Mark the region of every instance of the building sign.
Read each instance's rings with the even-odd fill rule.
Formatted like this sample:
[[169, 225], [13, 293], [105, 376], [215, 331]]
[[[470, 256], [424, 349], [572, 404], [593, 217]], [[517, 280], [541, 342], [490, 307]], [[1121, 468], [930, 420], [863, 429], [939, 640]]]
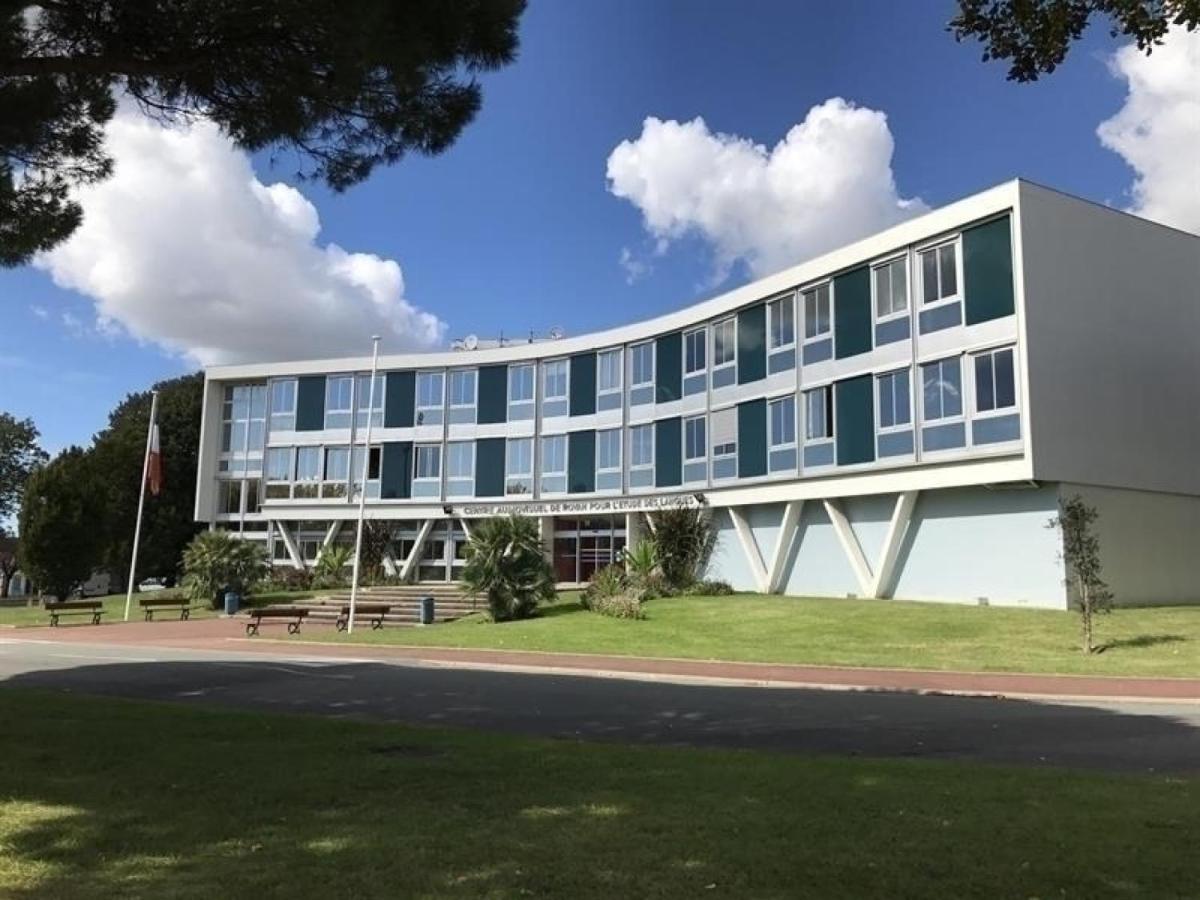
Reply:
[[472, 504], [454, 505], [453, 510], [455, 515], [470, 517], [485, 517], [512, 514], [520, 514], [532, 516], [548, 516], [572, 514], [610, 514], [681, 507], [694, 508], [701, 504], [696, 495], [676, 495], [672, 496], [650, 496], [638, 498], [620, 498], [571, 501], [552, 501], [532, 503]]

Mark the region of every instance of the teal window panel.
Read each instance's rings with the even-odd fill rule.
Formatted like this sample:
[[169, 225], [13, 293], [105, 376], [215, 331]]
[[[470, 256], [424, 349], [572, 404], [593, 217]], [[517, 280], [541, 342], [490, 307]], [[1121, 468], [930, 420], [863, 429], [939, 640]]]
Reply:
[[507, 365], [482, 366], [478, 371], [478, 386], [477, 417], [474, 421], [482, 424], [495, 423], [505, 423], [507, 415]]
[[655, 428], [655, 485], [659, 487], [678, 486], [682, 481], [682, 419], [677, 417], [657, 421]]
[[575, 355], [570, 358], [569, 395], [570, 403], [569, 416], [590, 415], [596, 413], [596, 355], [594, 351]]
[[972, 434], [973, 442], [977, 445], [1020, 440], [1020, 418], [1018, 413], [1004, 416], [983, 418], [972, 422]]
[[315, 431], [324, 429], [325, 375], [303, 376], [298, 379], [297, 398], [296, 431]]
[[381, 479], [381, 498], [386, 499], [411, 499], [411, 494], [413, 463], [413, 442], [384, 442], [382, 448], [380, 481]]
[[414, 423], [415, 393], [415, 371], [401, 371], [386, 373], [384, 427], [412, 427]]
[[760, 380], [766, 377], [766, 304], [759, 304], [738, 312], [737, 335], [738, 350], [737, 367], [738, 384], [745, 384]]
[[1015, 312], [1010, 217], [1006, 216], [963, 231], [962, 236], [965, 297], [965, 322], [969, 325], [1011, 315]]
[[767, 404], [765, 398], [738, 403], [738, 469], [737, 474], [739, 478], [757, 477], [767, 474]]
[[679, 400], [682, 395], [682, 332], [676, 332], [659, 337], [656, 342], [655, 400], [658, 404]]
[[836, 459], [837, 465], [848, 465], [872, 462], [875, 458], [875, 427], [873, 378], [869, 374], [835, 383], [835, 435], [837, 451]]
[[873, 347], [873, 321], [871, 305], [870, 272], [867, 265], [839, 274], [834, 279], [834, 341], [836, 358], [841, 359], [871, 351]]
[[595, 430], [569, 432], [568, 439], [568, 493], [592, 493], [595, 489]]
[[481, 438], [476, 441], [475, 474], [475, 496], [480, 497], [496, 497], [504, 495], [505, 468], [505, 438]]

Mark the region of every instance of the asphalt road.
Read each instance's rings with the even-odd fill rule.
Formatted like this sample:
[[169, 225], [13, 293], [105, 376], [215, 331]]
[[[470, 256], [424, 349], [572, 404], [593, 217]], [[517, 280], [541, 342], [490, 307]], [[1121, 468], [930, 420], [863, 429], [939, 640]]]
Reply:
[[559, 738], [682, 746], [706, 746], [820, 754], [961, 760], [1128, 771], [1200, 772], [1200, 704], [1073, 703], [874, 692], [702, 685], [606, 678], [502, 672], [365, 661], [323, 660], [263, 654], [0, 640], [0, 686], [35, 687], [93, 694], [229, 706], [246, 709], [359, 717], [412, 724], [460, 727]]

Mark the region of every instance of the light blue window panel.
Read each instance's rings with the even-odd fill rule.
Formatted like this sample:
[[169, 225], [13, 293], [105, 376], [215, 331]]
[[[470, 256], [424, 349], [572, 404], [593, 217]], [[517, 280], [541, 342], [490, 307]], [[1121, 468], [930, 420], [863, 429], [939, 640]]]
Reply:
[[908, 339], [910, 335], [910, 321], [908, 316], [879, 323], [875, 326], [875, 340], [876, 346], [881, 346], [899, 341]]
[[827, 339], [803, 345], [803, 364], [812, 364], [828, 360], [832, 358], [832, 339]]
[[732, 478], [737, 476], [737, 461], [736, 457], [727, 457], [713, 460], [713, 478], [717, 479]]
[[961, 360], [958, 356], [922, 365], [923, 415], [925, 421], [954, 418], [963, 414]]
[[769, 454], [769, 471], [774, 472], [790, 471], [794, 472], [797, 468], [797, 452], [795, 448], [787, 448], [789, 449], [771, 450]]
[[704, 372], [697, 374], [688, 376], [683, 379], [683, 395], [688, 396], [700, 393], [704, 393], [707, 389], [707, 376]]
[[349, 428], [351, 423], [351, 403], [354, 379], [350, 376], [329, 376], [326, 381], [325, 413], [324, 428], [329, 429], [336, 429]]
[[597, 410], [600, 411], [615, 409], [620, 409], [622, 404], [622, 398], [620, 393], [609, 393], [605, 394], [600, 394], [597, 399]]
[[474, 479], [467, 480], [463, 479], [447, 479], [446, 497], [469, 497], [474, 495]]
[[1014, 441], [1021, 439], [1019, 414], [1008, 415], [976, 420], [972, 422], [972, 432], [973, 442], [977, 445]]
[[878, 436], [878, 447], [877, 454], [880, 458], [911, 455], [914, 449], [914, 439], [912, 430], [884, 433]]
[[694, 463], [685, 463], [683, 470], [683, 478], [686, 483], [703, 482], [707, 479], [707, 464], [703, 461]]
[[881, 375], [877, 379], [877, 405], [879, 412], [879, 427], [885, 429], [911, 424], [911, 411], [909, 377], [909, 369], [904, 369]]
[[569, 399], [545, 400], [542, 405], [543, 415], [545, 417], [567, 416], [569, 412]]
[[834, 452], [835, 448], [833, 442], [804, 446], [804, 467], [811, 468], [830, 465], [834, 464]]
[[440, 497], [440, 484], [437, 482], [426, 482], [414, 481], [411, 488], [413, 498], [420, 497]]
[[543, 493], [565, 493], [567, 489], [567, 480], [565, 475], [552, 475], [550, 476], [544, 476], [541, 480], [541, 489]]
[[785, 371], [794, 370], [796, 362], [795, 350], [794, 347], [786, 350], [776, 352], [771, 354], [768, 358], [768, 374], [774, 374]]
[[617, 490], [621, 489], [621, 472], [604, 472], [596, 474], [596, 490]]
[[926, 334], [957, 326], [962, 323], [961, 312], [961, 304], [955, 302], [920, 312], [920, 333]]
[[476, 407], [467, 407], [465, 408], [451, 408], [448, 412], [448, 420], [450, 424], [472, 424], [476, 422]]
[[729, 366], [712, 372], [712, 388], [716, 389], [729, 386], [735, 384], [737, 376], [736, 371], [736, 366]]
[[444, 375], [440, 372], [418, 372], [416, 380], [415, 425], [439, 425], [443, 423], [444, 387]]
[[930, 452], [964, 447], [966, 442], [965, 424], [960, 422], [927, 427], [922, 430], [922, 447], [924, 451]]
[[637, 488], [654, 486], [654, 469], [640, 469], [630, 471], [630, 486]]
[[654, 385], [648, 385], [631, 389], [630, 394], [630, 404], [634, 406], [653, 403], [655, 398], [655, 389]]
[[510, 406], [508, 410], [508, 421], [516, 421], [529, 420], [534, 418], [534, 405], [530, 402]]

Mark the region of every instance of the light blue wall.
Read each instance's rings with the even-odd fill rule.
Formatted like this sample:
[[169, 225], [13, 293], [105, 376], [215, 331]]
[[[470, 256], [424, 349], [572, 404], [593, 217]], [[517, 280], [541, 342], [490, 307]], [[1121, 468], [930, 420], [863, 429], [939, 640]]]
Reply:
[[717, 530], [718, 537], [709, 569], [708, 577], [726, 581], [737, 590], [746, 591], [754, 591], [758, 589], [754, 576], [741, 546], [729, 512], [723, 509], [717, 509], [714, 514], [714, 524]]
[[849, 563], [821, 501], [806, 501], [793, 542], [786, 560], [783, 593], [800, 596], [824, 596], [835, 597], [861, 593]]

